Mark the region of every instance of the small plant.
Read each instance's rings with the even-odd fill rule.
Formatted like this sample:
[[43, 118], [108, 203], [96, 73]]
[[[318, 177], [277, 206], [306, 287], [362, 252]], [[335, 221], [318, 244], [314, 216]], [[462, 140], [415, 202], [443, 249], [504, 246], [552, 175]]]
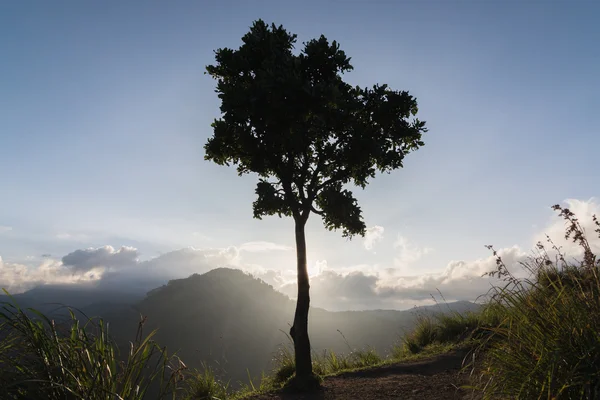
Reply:
[[324, 357], [327, 367], [328, 371], [336, 372], [352, 368], [352, 362], [345, 356], [339, 355], [332, 351], [328, 351]]
[[275, 384], [283, 384], [293, 376], [295, 372], [295, 361], [293, 352], [290, 348], [286, 346], [282, 346], [279, 350], [274, 360], [277, 367], [274, 373], [273, 378]]
[[267, 375], [263, 372], [259, 381], [256, 384], [253, 379], [249, 376], [248, 383], [241, 383], [241, 388], [231, 395], [231, 399], [244, 399], [249, 396], [261, 393], [264, 393], [278, 389], [282, 387], [282, 383], [275, 383], [274, 378], [271, 376]]
[[221, 382], [215, 375], [213, 369], [209, 366], [203, 364], [201, 371], [196, 370], [186, 379], [185, 400], [225, 400], [229, 398], [228, 387], [230, 386]]

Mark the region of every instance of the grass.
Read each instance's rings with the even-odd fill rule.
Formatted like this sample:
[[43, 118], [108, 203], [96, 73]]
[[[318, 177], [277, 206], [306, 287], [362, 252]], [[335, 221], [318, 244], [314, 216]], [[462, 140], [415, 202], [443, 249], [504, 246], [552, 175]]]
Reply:
[[[120, 354], [116, 344], [111, 340], [107, 324], [101, 319], [79, 319], [73, 311], [69, 311], [69, 318], [59, 323], [32, 309], [21, 309], [11, 298], [11, 302], [3, 304], [0, 314], [0, 331], [4, 335], [0, 344], [0, 385], [3, 389], [3, 399], [116, 399], [139, 400], [147, 398], [158, 399], [209, 400], [237, 400], [256, 394], [278, 390], [290, 385], [295, 373], [293, 348], [291, 340], [289, 345], [281, 347], [274, 357], [276, 367], [270, 375], [264, 374], [256, 383], [250, 378], [239, 391], [232, 391], [228, 383], [223, 383], [210, 367], [205, 365], [200, 370], [188, 371], [186, 366], [176, 356], [171, 356], [152, 339], [155, 333], [143, 334], [144, 319], [139, 322], [137, 334], [126, 354]], [[383, 358], [373, 348], [352, 349], [344, 337], [349, 350], [346, 355], [329, 350], [313, 355], [313, 368], [318, 380], [344, 372], [369, 368], [449, 350], [448, 347], [430, 345], [419, 355], [393, 352], [390, 356]]]
[[213, 370], [210, 366], [204, 365], [201, 371], [194, 371], [188, 375], [184, 393], [182, 397], [186, 400], [223, 400], [229, 398], [229, 385], [222, 382], [216, 376]]
[[394, 347], [393, 352], [396, 358], [403, 354], [419, 354], [426, 350], [430, 352], [432, 348], [444, 347], [452, 345], [467, 344], [473, 346], [489, 336], [492, 328], [498, 326], [502, 317], [501, 310], [493, 304], [485, 304], [479, 312], [466, 312], [461, 314], [457, 312], [439, 313], [432, 315], [419, 315], [413, 331], [403, 337], [401, 344]]
[[[471, 366], [478, 377], [474, 384], [484, 399], [508, 398], [525, 399], [600, 399], [600, 263], [590, 244], [582, 227], [573, 213], [558, 206], [553, 206], [566, 221], [565, 238], [573, 240], [581, 249], [582, 261], [568, 261], [566, 254], [548, 238], [546, 244], [538, 243], [534, 255], [521, 265], [526, 278], [516, 278], [494, 250], [489, 246], [497, 260], [497, 269], [488, 274], [501, 280], [491, 290], [489, 300], [478, 313], [419, 315], [416, 327], [393, 350], [393, 358], [400, 359], [410, 354], [417, 355], [445, 351], [444, 347], [467, 344], [472, 348], [475, 362]], [[600, 238], [600, 223], [594, 215], [595, 232]]]
[[[481, 378], [480, 385], [485, 398], [506, 397], [510, 398], [587, 399], [600, 399], [600, 294], [599, 263], [578, 220], [569, 210], [554, 206], [567, 223], [566, 237], [579, 245], [584, 259], [578, 262], [568, 262], [565, 254], [548, 237], [548, 244], [538, 243], [537, 254], [521, 265], [529, 273], [527, 278], [516, 278], [498, 256], [495, 275], [503, 279], [504, 285], [495, 287], [490, 303], [502, 317], [500, 322], [490, 330], [489, 339], [480, 345]], [[600, 225], [594, 215], [595, 231], [600, 237]]]
[[[326, 350], [320, 353], [313, 353], [313, 371], [318, 381], [322, 381], [324, 378], [344, 372], [351, 371], [383, 365], [392, 361], [388, 358], [383, 358], [372, 348], [360, 349], [353, 349], [349, 346], [350, 351], [347, 355], [330, 350]], [[230, 394], [229, 399], [242, 399], [254, 395], [284, 389], [298, 390], [294, 386], [295, 366], [294, 359], [293, 344], [288, 335], [289, 344], [280, 346], [274, 358], [275, 367], [270, 375], [263, 375], [259, 382], [255, 382], [251, 379], [238, 392]]]
[[[318, 376], [323, 377], [333, 375], [340, 372], [378, 365], [382, 364], [384, 360], [374, 349], [367, 348], [350, 351], [348, 354], [337, 353], [331, 350], [326, 350], [321, 353], [314, 353], [312, 358], [313, 362], [313, 372]], [[263, 388], [272, 389], [276, 389], [284, 387], [295, 374], [295, 366], [293, 348], [293, 344], [288, 335], [289, 345], [281, 345], [274, 359], [275, 368], [270, 376], [263, 378]]]
[[414, 329], [402, 339], [402, 346], [397, 346], [394, 350], [394, 354], [399, 355], [404, 354], [418, 354], [432, 346], [463, 342], [471, 338], [476, 330], [481, 327], [482, 323], [479, 313], [474, 313], [470, 312], [465, 314], [453, 313], [449, 314], [419, 315]]
[[70, 309], [67, 321], [57, 322], [32, 309], [23, 310], [14, 302], [3, 303], [0, 313], [0, 330], [2, 337], [0, 344], [0, 383], [3, 399], [122, 399], [133, 400], [142, 399], [151, 392], [157, 400], [175, 396], [175, 390], [182, 377], [184, 366], [176, 357], [171, 356], [153, 341], [154, 332], [144, 336], [142, 328], [144, 321], [140, 321], [137, 334], [127, 353], [120, 356], [108, 333], [108, 325], [101, 319], [81, 322]]

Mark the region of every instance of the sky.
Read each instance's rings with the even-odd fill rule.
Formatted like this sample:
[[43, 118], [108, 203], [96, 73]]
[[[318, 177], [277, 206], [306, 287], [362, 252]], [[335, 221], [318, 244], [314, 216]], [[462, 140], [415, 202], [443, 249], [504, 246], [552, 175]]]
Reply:
[[120, 280], [152, 275], [166, 280], [228, 264], [259, 274], [292, 297], [295, 265], [293, 221], [270, 216], [261, 221], [251, 218], [256, 176], [238, 177], [234, 169], [205, 162], [203, 146], [212, 133], [210, 123], [220, 115], [214, 80], [204, 74], [205, 66], [214, 62], [214, 49], [237, 46], [255, 19], [273, 22], [298, 35], [298, 45], [322, 34], [340, 43], [355, 68], [344, 79], [362, 86], [385, 83], [398, 90], [407, 90], [419, 100], [419, 118], [428, 122], [423, 147], [406, 158], [404, 169], [375, 178], [365, 190], [356, 192], [369, 230], [366, 238], [343, 239], [340, 232], [325, 231], [319, 218], [311, 218], [307, 228], [308, 260], [314, 294], [321, 304], [332, 309], [405, 308], [429, 300], [428, 292], [446, 289], [452, 298], [470, 298], [487, 283], [469, 289], [469, 281], [494, 265], [484, 245], [491, 244], [518, 262], [546, 232], [554, 232], [560, 240], [562, 225], [549, 206], [559, 202], [589, 217], [599, 208], [600, 159], [595, 151], [600, 143], [600, 46], [600, 3], [593, 1], [432, 1], [335, 0], [327, 1], [128, 1], [85, 2], [56, 0], [52, 2], [0, 2], [0, 191], [0, 285], [16, 293], [44, 283], [78, 283], [120, 275]]

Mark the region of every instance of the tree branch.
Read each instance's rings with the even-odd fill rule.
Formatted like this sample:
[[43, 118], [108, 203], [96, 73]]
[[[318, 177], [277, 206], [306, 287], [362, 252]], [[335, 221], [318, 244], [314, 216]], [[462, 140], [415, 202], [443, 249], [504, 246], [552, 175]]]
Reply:
[[322, 171], [325, 161], [323, 157], [319, 157], [317, 164], [312, 176], [311, 181], [309, 185], [307, 190], [308, 194], [308, 198], [310, 199], [311, 205], [316, 196], [318, 190], [317, 186], [319, 175]]
[[324, 212], [320, 210], [317, 210], [312, 204], [310, 207], [310, 211], [311, 211], [316, 214], [322, 216], [324, 215]]
[[303, 183], [298, 180], [297, 180], [293, 182], [296, 186], [298, 190], [300, 198], [302, 202], [302, 203], [306, 202], [307, 198], [304, 192]]
[[306, 201], [308, 196], [305, 195], [304, 189], [310, 167], [310, 163], [308, 159], [308, 154], [306, 149], [304, 149], [303, 154], [303, 158], [302, 169], [300, 177], [300, 182], [296, 181], [296, 185], [298, 188], [299, 194], [301, 198], [303, 203]]
[[300, 218], [301, 217], [299, 208], [297, 202], [294, 201], [295, 196], [294, 195], [291, 181], [285, 179], [281, 179], [281, 182], [285, 195], [284, 197], [285, 201], [292, 211], [294, 219]]
[[323, 189], [326, 186], [335, 182], [344, 180], [348, 178], [348, 170], [344, 169], [345, 170], [339, 170], [338, 173], [329, 179], [325, 181], [316, 187], [316, 191]]

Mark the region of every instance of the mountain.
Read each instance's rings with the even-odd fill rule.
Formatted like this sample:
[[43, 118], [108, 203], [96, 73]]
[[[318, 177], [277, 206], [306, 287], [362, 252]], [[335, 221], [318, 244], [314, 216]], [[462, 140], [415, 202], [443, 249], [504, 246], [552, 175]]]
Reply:
[[[289, 344], [289, 340], [286, 335], [293, 321], [295, 302], [266, 283], [239, 270], [220, 268], [206, 273], [172, 281], [150, 292], [144, 299], [127, 310], [104, 315], [112, 323], [114, 336], [120, 341], [126, 340], [134, 335], [140, 315], [148, 316], [145, 329], [150, 330], [158, 329], [156, 339], [163, 345], [179, 354], [189, 367], [199, 367], [203, 361], [211, 364], [234, 382], [247, 379], [249, 372], [253, 377], [272, 368], [272, 359], [279, 346]], [[338, 352], [347, 353], [356, 348], [371, 346], [381, 354], [387, 353], [395, 342], [414, 325], [416, 317], [415, 310], [398, 311], [388, 310], [333, 312], [313, 307], [309, 314], [309, 333], [314, 351], [321, 352], [328, 349]], [[472, 302], [451, 303], [462, 310], [477, 308]], [[435, 306], [421, 309], [426, 312], [445, 311]]]
[[[57, 306], [44, 303], [62, 303], [77, 307], [89, 317], [100, 316], [109, 323], [110, 332], [122, 348], [127, 348], [129, 341], [133, 339], [141, 316], [147, 317], [144, 329], [146, 333], [157, 328], [156, 340], [172, 352], [176, 352], [190, 368], [201, 367], [203, 362], [213, 366], [219, 374], [235, 383], [247, 380], [249, 374], [254, 377], [272, 368], [272, 360], [279, 346], [291, 344], [286, 336], [293, 320], [295, 302], [263, 281], [236, 269], [219, 268], [200, 275], [196, 274], [184, 279], [173, 280], [144, 294], [140, 291], [127, 292], [116, 290], [108, 290], [43, 287], [13, 297], [23, 306], [54, 310]], [[442, 312], [451, 309], [461, 312], [476, 309], [477, 305], [467, 302], [458, 302], [440, 306], [421, 307], [406, 311], [384, 310], [334, 312], [312, 307], [309, 314], [309, 333], [314, 351], [332, 350], [346, 354], [353, 349], [369, 346], [384, 355], [402, 335], [413, 327], [418, 313]]]

